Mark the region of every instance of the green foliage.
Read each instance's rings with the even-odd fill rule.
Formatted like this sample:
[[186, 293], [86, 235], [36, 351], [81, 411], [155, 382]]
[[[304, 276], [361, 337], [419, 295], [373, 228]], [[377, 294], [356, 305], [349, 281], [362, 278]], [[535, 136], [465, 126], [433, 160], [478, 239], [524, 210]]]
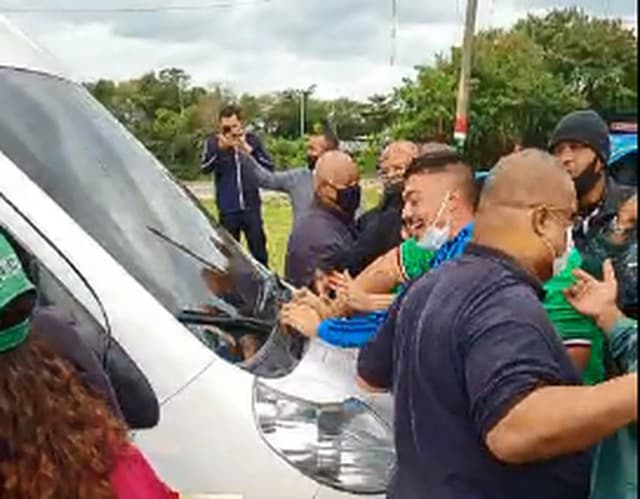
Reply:
[[277, 169], [287, 169], [299, 167], [306, 165], [306, 138], [289, 140], [291, 139], [281, 138], [270, 136], [264, 136], [264, 145], [271, 155]]
[[[86, 84], [87, 88], [162, 162], [178, 177], [188, 180], [197, 178], [203, 139], [215, 131], [219, 111], [226, 104], [235, 102], [242, 108], [245, 124], [261, 135], [277, 166], [283, 168], [297, 167], [306, 164], [306, 137], [300, 138], [300, 92], [291, 90], [256, 96], [248, 94], [237, 96], [228, 89], [217, 85], [207, 89], [191, 86], [189, 76], [179, 68], [169, 68], [156, 73], [148, 73], [137, 79], [115, 83], [106, 79]], [[326, 101], [309, 97], [305, 103], [305, 129], [310, 130], [321, 129], [322, 122], [328, 118], [343, 141], [380, 131], [390, 121], [384, 107], [388, 101], [384, 99], [362, 103], [344, 99]], [[373, 108], [375, 119], [367, 119], [364, 113], [370, 113]]]
[[568, 87], [596, 109], [605, 110], [635, 108], [637, 104], [637, 39], [632, 29], [625, 29], [619, 19], [610, 19], [591, 17], [576, 8], [552, 11], [545, 17], [528, 17], [517, 24], [514, 30], [525, 34], [544, 50], [545, 64], [548, 70], [561, 78]]
[[355, 155], [361, 173], [367, 176], [371, 176], [377, 173], [378, 158], [384, 142], [382, 134], [373, 134], [368, 138], [366, 147], [358, 154]]
[[[465, 146], [467, 159], [476, 166], [489, 167], [506, 151], [507, 146], [514, 140], [528, 146], [544, 147], [550, 130], [565, 113], [577, 108], [592, 107], [601, 111], [616, 109], [635, 108], [637, 101], [637, 40], [631, 31], [624, 29], [620, 22], [593, 18], [575, 9], [553, 11], [544, 17], [531, 16], [515, 25], [511, 30], [490, 30], [478, 33], [475, 38], [469, 113], [470, 130]], [[399, 110], [391, 128], [394, 136], [420, 141], [435, 140], [451, 141], [459, 74], [460, 49], [454, 46], [449, 57], [440, 56], [433, 66], [417, 68], [417, 78], [406, 81], [394, 91], [395, 107]]]
[[[508, 30], [485, 30], [475, 36], [469, 115], [470, 128], [465, 151], [472, 165], [490, 167], [514, 140], [528, 146], [544, 147], [549, 132], [562, 115], [576, 108], [592, 107], [602, 112], [635, 109], [637, 105], [637, 37], [618, 20], [594, 18], [577, 9], [553, 10], [542, 17], [529, 16]], [[196, 178], [203, 139], [215, 131], [219, 111], [226, 103], [237, 102], [243, 109], [245, 123], [260, 134], [279, 168], [291, 168], [306, 164], [306, 138], [300, 138], [301, 91], [293, 89], [261, 95], [237, 94], [220, 85], [204, 88], [193, 86], [188, 74], [177, 68], [167, 68], [129, 81], [117, 82], [102, 80], [87, 84], [90, 91], [177, 176], [184, 179]], [[342, 98], [329, 101], [307, 96], [305, 103], [305, 130], [315, 131], [327, 117], [343, 141], [367, 140], [367, 146], [355, 155], [363, 173], [374, 173], [381, 144], [389, 138], [402, 138], [421, 142], [429, 140], [452, 142], [461, 50], [453, 46], [448, 55], [439, 55], [433, 65], [417, 67], [416, 78], [408, 78], [388, 95], [373, 95], [364, 103]]]

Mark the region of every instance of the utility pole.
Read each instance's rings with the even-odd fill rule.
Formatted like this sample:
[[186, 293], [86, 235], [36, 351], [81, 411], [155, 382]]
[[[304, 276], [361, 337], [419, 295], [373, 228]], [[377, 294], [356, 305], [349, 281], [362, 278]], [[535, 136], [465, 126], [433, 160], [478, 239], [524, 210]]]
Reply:
[[392, 16], [391, 39], [391, 48], [390, 65], [394, 66], [396, 58], [397, 36], [397, 0], [392, 0]]
[[467, 136], [468, 126], [469, 91], [471, 72], [473, 44], [478, 0], [467, 0], [465, 19], [464, 35], [461, 59], [461, 68], [457, 101], [455, 126], [454, 129], [454, 139], [459, 150], [463, 149]]
[[305, 92], [304, 90], [300, 92], [300, 135], [301, 139], [304, 135], [305, 131]]
[[308, 97], [315, 91], [316, 85], [314, 84], [304, 90], [301, 90], [300, 95], [300, 137], [304, 137], [305, 132], [306, 116], [306, 102]]

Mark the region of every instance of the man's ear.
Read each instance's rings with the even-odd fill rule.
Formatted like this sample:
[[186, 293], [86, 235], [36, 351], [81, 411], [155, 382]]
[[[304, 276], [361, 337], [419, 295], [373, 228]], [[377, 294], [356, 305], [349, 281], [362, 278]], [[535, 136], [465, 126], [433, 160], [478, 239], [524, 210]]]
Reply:
[[321, 183], [318, 189], [318, 193], [323, 199], [327, 199], [335, 202], [336, 201], [335, 192], [334, 190], [329, 184], [325, 183]]
[[449, 193], [448, 200], [447, 209], [451, 215], [457, 212], [459, 208], [459, 204], [462, 200], [461, 194], [459, 190], [454, 190]]
[[541, 207], [533, 210], [531, 222], [534, 233], [539, 236], [542, 236], [548, 233], [548, 225], [550, 222], [550, 215], [547, 209], [543, 207]]

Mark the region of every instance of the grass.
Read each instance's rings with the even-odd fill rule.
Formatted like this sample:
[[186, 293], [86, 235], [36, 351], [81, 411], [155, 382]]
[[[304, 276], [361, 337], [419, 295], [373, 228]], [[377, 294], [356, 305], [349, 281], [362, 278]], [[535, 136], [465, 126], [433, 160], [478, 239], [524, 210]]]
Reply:
[[[271, 268], [280, 275], [284, 275], [284, 265], [288, 238], [291, 231], [292, 217], [291, 207], [288, 198], [274, 197], [265, 200], [262, 206], [262, 210], [264, 222], [265, 232], [267, 236], [267, 246]], [[363, 190], [365, 208], [369, 209], [377, 203], [379, 198], [379, 192], [374, 188], [370, 187]], [[203, 204], [217, 219], [217, 211], [213, 200], [202, 200]]]

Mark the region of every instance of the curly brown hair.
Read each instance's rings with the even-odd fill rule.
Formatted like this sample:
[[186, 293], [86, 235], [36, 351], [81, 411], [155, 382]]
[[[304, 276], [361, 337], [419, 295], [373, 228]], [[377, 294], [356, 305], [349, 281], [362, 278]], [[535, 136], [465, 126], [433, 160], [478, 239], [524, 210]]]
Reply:
[[15, 499], [103, 499], [116, 497], [110, 483], [110, 473], [114, 469], [117, 453], [127, 445], [126, 427], [112, 414], [101, 397], [83, 385], [74, 368], [54, 352], [43, 339], [30, 336], [26, 342], [13, 350], [2, 354], [0, 358], [0, 497]]

